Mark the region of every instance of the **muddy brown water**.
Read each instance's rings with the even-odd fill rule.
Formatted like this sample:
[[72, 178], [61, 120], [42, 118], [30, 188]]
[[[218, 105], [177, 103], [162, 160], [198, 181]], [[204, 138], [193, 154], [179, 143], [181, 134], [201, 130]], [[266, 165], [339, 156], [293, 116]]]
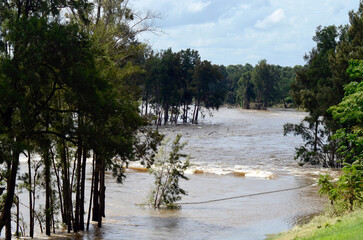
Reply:
[[[307, 114], [295, 110], [273, 109], [266, 111], [258, 111], [222, 108], [218, 111], [213, 111], [213, 117], [208, 115], [197, 125], [162, 126], [160, 130], [172, 139], [178, 133], [183, 135], [182, 140], [188, 142], [185, 150], [191, 157], [191, 166], [187, 173], [190, 181], [181, 181], [181, 185], [188, 193], [180, 202], [193, 203], [226, 198], [234, 199], [198, 204], [185, 204], [178, 210], [154, 210], [144, 205], [153, 184], [153, 177], [142, 171], [130, 170], [126, 172], [127, 177], [122, 185], [116, 183], [111, 174], [106, 177], [106, 215], [101, 230], [92, 224], [89, 231], [77, 235], [57, 234], [57, 238], [99, 239], [265, 239], [267, 234], [276, 233], [287, 230], [294, 225], [323, 210], [324, 206], [323, 201], [317, 193], [317, 186], [311, 186], [299, 189], [241, 198], [233, 197], [285, 189], [302, 187], [313, 184], [320, 173], [327, 170], [308, 167], [299, 167], [294, 159], [294, 148], [302, 144], [302, 140], [295, 136], [283, 136], [283, 123], [299, 123]], [[27, 205], [27, 198], [25, 194], [22, 198]], [[28, 211], [23, 208], [25, 218]], [[37, 238], [45, 237], [38, 233]], [[135, 163], [134, 167], [141, 167]], [[88, 198], [85, 205], [88, 206]], [[35, 231], [39, 232], [38, 226]]]

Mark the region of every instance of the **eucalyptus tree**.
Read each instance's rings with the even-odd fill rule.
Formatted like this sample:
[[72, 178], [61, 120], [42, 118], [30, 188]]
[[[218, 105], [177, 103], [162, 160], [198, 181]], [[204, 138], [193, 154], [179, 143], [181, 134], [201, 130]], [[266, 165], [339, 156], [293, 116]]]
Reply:
[[252, 80], [252, 76], [251, 72], [245, 72], [241, 77], [238, 82], [237, 97], [237, 98], [244, 109], [250, 109], [250, 103], [251, 101], [254, 97], [253, 85]]
[[[337, 166], [339, 160], [336, 155], [337, 145], [336, 141], [332, 138], [332, 134], [339, 128], [341, 123], [335, 121], [327, 110], [333, 105], [337, 104], [342, 100], [344, 93], [344, 86], [353, 80], [349, 78], [347, 71], [350, 59], [363, 59], [363, 53], [362, 49], [363, 38], [360, 30], [363, 26], [363, 2], [361, 1], [357, 12], [349, 12], [350, 25], [337, 27], [335, 26], [321, 27], [319, 26], [313, 39], [317, 44], [305, 58], [308, 64], [301, 71], [297, 72], [295, 83], [292, 86], [292, 96], [296, 103], [308, 111], [310, 115], [304, 120], [309, 123], [309, 127], [305, 129], [310, 137], [306, 144], [306, 148], [300, 148], [296, 157], [303, 156], [302, 160], [315, 163], [320, 163], [326, 166]], [[295, 132], [291, 124], [287, 132]]]
[[198, 122], [198, 118], [202, 105], [207, 108], [218, 109], [223, 103], [225, 95], [225, 89], [223, 83], [223, 76], [220, 71], [219, 66], [213, 65], [209, 61], [198, 61], [194, 69], [193, 80], [191, 84], [193, 90], [194, 100], [194, 107], [192, 123], [197, 124]]
[[[146, 58], [144, 67], [145, 73], [143, 87], [143, 101], [145, 101], [145, 114], [147, 117], [150, 113], [151, 107], [153, 107], [155, 116], [159, 116], [161, 111], [160, 101], [161, 95], [161, 91], [159, 82], [161, 73], [161, 61], [160, 54], [158, 53], [151, 52]], [[156, 125], [159, 117], [154, 121]]]
[[186, 123], [188, 119], [188, 114], [189, 106], [192, 102], [193, 98], [193, 94], [191, 89], [191, 85], [193, 78], [193, 76], [194, 68], [197, 62], [200, 61], [200, 57], [198, 51], [189, 49], [185, 49], [187, 50], [182, 50], [179, 52], [181, 60], [181, 75], [182, 73], [181, 86], [180, 92], [181, 98], [181, 104], [183, 108], [183, 113], [182, 118], [184, 123]]
[[266, 109], [276, 94], [277, 83], [278, 79], [278, 73], [272, 65], [268, 64], [266, 60], [260, 60], [254, 68], [252, 75], [252, 80], [255, 90], [257, 105], [257, 109]]
[[[315, 164], [321, 163], [326, 166], [334, 163], [333, 159], [329, 164], [325, 159], [330, 154], [324, 154], [327, 146], [324, 142], [325, 135], [329, 134], [328, 129], [324, 128], [327, 115], [326, 111], [339, 97], [335, 92], [330, 80], [332, 76], [331, 69], [329, 63], [329, 56], [334, 53], [335, 49], [338, 44], [339, 35], [338, 28], [334, 26], [323, 27], [319, 26], [313, 39], [317, 45], [310, 51], [309, 55], [304, 55], [307, 62], [307, 66], [297, 73], [296, 79], [292, 86], [292, 96], [296, 104], [304, 108], [309, 112], [309, 116], [303, 120], [309, 124], [307, 128], [302, 123], [300, 128], [295, 128], [295, 130], [300, 129], [304, 129], [308, 137], [303, 137], [306, 139], [311, 139], [306, 142], [305, 147], [300, 148], [297, 152], [297, 158], [299, 158], [304, 162], [309, 162]], [[286, 132], [294, 131], [292, 124], [289, 128], [285, 128]]]
[[242, 77], [245, 73], [251, 73], [253, 69], [253, 65], [246, 63], [248, 64], [242, 65], [230, 65], [226, 67], [227, 74], [226, 79], [226, 92], [227, 90], [226, 98], [225, 102], [228, 104], [240, 104], [242, 100], [241, 90], [242, 91], [243, 91], [241, 87], [244, 84], [238, 83]]

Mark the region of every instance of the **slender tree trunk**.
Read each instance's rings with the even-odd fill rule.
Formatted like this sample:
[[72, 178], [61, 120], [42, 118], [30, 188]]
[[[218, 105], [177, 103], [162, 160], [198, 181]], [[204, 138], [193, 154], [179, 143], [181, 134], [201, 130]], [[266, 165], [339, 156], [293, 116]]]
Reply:
[[45, 224], [46, 230], [46, 235], [50, 236], [51, 232], [51, 205], [50, 201], [51, 195], [50, 176], [50, 164], [49, 150], [47, 146], [44, 151], [44, 161], [45, 181], [46, 194], [45, 203], [45, 212], [46, 220]]
[[149, 115], [148, 114], [148, 111], [149, 99], [148, 100], [149, 96], [148, 97], [149, 93], [148, 89], [146, 89], [146, 95], [145, 110], [145, 116]]
[[101, 14], [101, 10], [102, 0], [98, 0], [97, 3], [97, 13], [96, 24], [99, 22]]
[[99, 200], [100, 204], [99, 208], [99, 212], [98, 227], [102, 227], [102, 217], [105, 217], [105, 169], [104, 162], [102, 159], [100, 165], [101, 165], [100, 174], [100, 187]]
[[60, 207], [62, 219], [63, 222], [65, 222], [65, 214], [63, 201], [62, 192], [61, 182], [59, 174], [59, 170], [56, 166], [55, 160], [53, 156], [52, 161], [54, 172], [56, 176], [57, 182], [57, 186], [59, 198]]
[[13, 150], [12, 159], [12, 164], [8, 164], [9, 173], [7, 183], [7, 192], [1, 215], [0, 216], [0, 233], [4, 226], [6, 226], [6, 239], [11, 239], [11, 209], [13, 202], [15, 191], [16, 179], [19, 162], [19, 151], [16, 149]]
[[85, 211], [84, 210], [85, 192], [86, 169], [87, 151], [84, 147], [83, 151], [83, 155], [82, 170], [81, 188], [80, 205], [80, 230], [84, 231], [84, 215]]
[[[72, 193], [72, 191], [74, 184], [74, 178], [76, 170], [78, 155], [79, 154], [76, 154], [73, 165], [71, 181], [70, 188], [70, 193]], [[73, 226], [73, 230], [75, 227], [75, 221], [73, 208], [72, 197], [71, 200], [71, 206], [70, 204], [71, 209], [70, 211], [71, 215], [71, 219]]]
[[94, 174], [95, 170], [94, 172], [95, 166], [95, 154], [93, 154], [92, 169], [92, 174], [91, 189], [90, 193], [89, 208], [88, 212], [87, 227], [87, 232], [89, 229], [90, 218], [92, 206], [93, 195], [94, 179]]
[[164, 125], [166, 125], [168, 121], [169, 117], [169, 106], [170, 105], [166, 104], [164, 110]]
[[319, 123], [318, 118], [315, 122], [315, 126], [314, 137], [314, 150], [315, 154], [317, 152], [318, 136], [318, 127]]
[[196, 110], [195, 119], [194, 124], [198, 124], [198, 120], [200, 105], [200, 100], [198, 100], [198, 104]]
[[18, 237], [20, 236], [19, 233], [19, 213], [20, 215], [19, 206], [19, 197], [17, 196], [15, 196], [16, 200], [16, 207], [17, 211], [16, 212], [16, 231], [15, 235]]
[[64, 139], [63, 141], [62, 139], [61, 148], [61, 158], [63, 170], [63, 195], [64, 201], [63, 199], [64, 205], [65, 218], [65, 222], [67, 225], [67, 230], [69, 234], [72, 228], [71, 217], [72, 206], [71, 208], [71, 206], [72, 196], [70, 188], [69, 175], [69, 169], [68, 165], [66, 148]]
[[32, 188], [32, 179], [31, 162], [31, 154], [29, 150], [28, 153], [28, 172], [29, 190], [29, 234], [32, 239], [34, 236], [34, 220], [33, 205]]
[[194, 125], [195, 121], [196, 110], [197, 106], [197, 102], [195, 102], [193, 113], [192, 122]]
[[[51, 219], [53, 231], [54, 234], [55, 232], [55, 224], [54, 213], [54, 209], [55, 208], [51, 207]], [[54, 196], [52, 193], [50, 199], [51, 206], [54, 206]]]
[[81, 143], [80, 146], [78, 148], [78, 154], [77, 152], [78, 157], [77, 161], [77, 165], [76, 178], [77, 176], [76, 183], [76, 198], [75, 217], [74, 232], [78, 232], [76, 231], [80, 230], [80, 207], [81, 203], [80, 192], [81, 176], [82, 152], [82, 148]]
[[188, 111], [186, 101], [184, 102], [183, 117], [183, 123], [187, 123], [187, 115]]
[[[41, 220], [40, 222], [34, 210], [35, 209], [36, 199], [35, 193], [36, 191], [36, 181], [37, 177], [38, 173], [37, 175], [38, 168], [35, 168], [34, 172], [33, 181], [32, 191], [33, 193], [32, 192], [33, 202], [33, 207], [32, 205], [33, 213], [33, 218], [35, 222], [35, 216], [38, 220], [39, 224], [41, 233], [43, 233], [43, 230]], [[34, 222], [33, 223], [34, 225]]]
[[94, 170], [94, 179], [93, 202], [93, 208], [92, 221], [98, 221], [99, 217], [99, 179], [100, 163], [98, 154], [96, 154], [96, 166]]

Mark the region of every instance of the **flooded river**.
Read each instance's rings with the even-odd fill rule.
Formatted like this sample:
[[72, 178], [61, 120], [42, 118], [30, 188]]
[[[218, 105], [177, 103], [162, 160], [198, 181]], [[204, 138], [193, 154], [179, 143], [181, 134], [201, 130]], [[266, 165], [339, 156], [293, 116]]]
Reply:
[[[318, 197], [316, 185], [299, 189], [245, 197], [240, 196], [306, 186], [314, 183], [320, 170], [306, 167], [299, 167], [294, 159], [294, 148], [302, 144], [302, 140], [294, 135], [283, 137], [283, 123], [298, 123], [304, 118], [305, 113], [292, 110], [279, 110], [259, 111], [222, 108], [213, 112], [213, 117], [208, 115], [197, 125], [161, 126], [160, 131], [172, 138], [179, 133], [183, 135], [182, 140], [188, 142], [184, 152], [190, 155], [191, 166], [187, 173], [190, 180], [180, 182], [189, 195], [183, 197], [181, 210], [155, 210], [143, 205], [146, 201], [153, 184], [153, 177], [147, 173], [128, 169], [126, 179], [123, 185], [117, 184], [110, 173], [106, 180], [106, 217], [102, 228], [98, 229], [96, 225], [92, 225], [89, 232], [77, 236], [81, 239], [263, 239], [269, 234], [287, 230], [297, 223], [323, 210], [323, 200]], [[226, 200], [196, 204], [194, 203], [230, 198]]]

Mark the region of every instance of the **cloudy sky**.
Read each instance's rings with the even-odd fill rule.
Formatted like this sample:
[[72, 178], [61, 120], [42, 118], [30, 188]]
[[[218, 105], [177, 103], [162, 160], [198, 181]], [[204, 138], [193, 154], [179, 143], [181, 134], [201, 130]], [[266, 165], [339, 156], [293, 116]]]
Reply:
[[351, 10], [357, 11], [359, 4], [359, 0], [130, 0], [129, 4], [135, 9], [142, 10], [149, 10], [161, 14], [161, 19], [156, 20], [155, 25], [164, 32], [157, 35], [149, 33], [145, 33], [138, 38], [149, 43], [156, 50], [171, 48], [175, 51], [189, 48], [198, 50], [202, 59], [211, 61], [215, 64], [222, 64], [226, 65], [250, 63], [254, 65], [261, 59], [265, 59], [270, 63], [285, 66], [304, 65], [303, 55], [315, 45], [312, 38], [318, 25], [322, 26], [347, 24], [349, 22], [348, 13]]

